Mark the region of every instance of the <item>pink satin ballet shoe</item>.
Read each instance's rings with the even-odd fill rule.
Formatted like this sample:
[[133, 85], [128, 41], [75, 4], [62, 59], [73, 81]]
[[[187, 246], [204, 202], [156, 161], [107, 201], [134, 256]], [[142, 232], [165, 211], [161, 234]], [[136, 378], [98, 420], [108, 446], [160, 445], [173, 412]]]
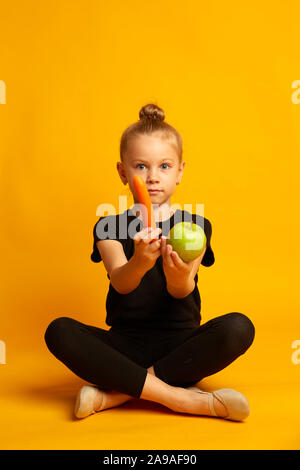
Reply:
[[80, 390], [77, 395], [74, 413], [77, 418], [83, 418], [102, 410], [106, 404], [106, 393], [101, 389], [102, 397], [102, 401], [100, 409], [94, 411], [94, 402], [99, 390], [96, 386], [83, 386]]
[[249, 404], [245, 396], [239, 392], [233, 389], [224, 388], [211, 392], [205, 392], [196, 387], [188, 387], [187, 390], [195, 391], [199, 393], [206, 394], [209, 396], [208, 404], [212, 415], [215, 416], [222, 417], [217, 415], [214, 406], [213, 401], [215, 396], [226, 407], [228, 414], [221, 418], [236, 421], [241, 421], [248, 417], [250, 410]]

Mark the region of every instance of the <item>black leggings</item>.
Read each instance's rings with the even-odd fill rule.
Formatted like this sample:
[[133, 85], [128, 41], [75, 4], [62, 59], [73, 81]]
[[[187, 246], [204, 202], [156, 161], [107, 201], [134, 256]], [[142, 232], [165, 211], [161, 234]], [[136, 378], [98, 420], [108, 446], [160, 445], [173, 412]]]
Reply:
[[148, 371], [146, 369], [153, 365], [156, 376], [167, 384], [184, 388], [193, 385], [205, 377], [209, 376], [225, 368], [248, 349], [254, 339], [255, 329], [250, 319], [242, 313], [232, 312], [212, 319], [200, 326], [192, 329], [176, 330], [142, 330], [112, 327], [108, 330], [84, 324], [71, 318], [65, 317], [57, 318], [50, 323], [45, 333], [45, 341], [51, 353], [79, 377], [105, 390], [114, 390], [135, 397], [140, 397]]

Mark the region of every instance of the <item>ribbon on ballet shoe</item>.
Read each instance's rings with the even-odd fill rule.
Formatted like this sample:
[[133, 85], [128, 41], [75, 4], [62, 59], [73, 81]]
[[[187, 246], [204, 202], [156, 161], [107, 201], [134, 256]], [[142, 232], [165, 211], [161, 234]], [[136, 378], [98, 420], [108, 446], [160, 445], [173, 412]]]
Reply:
[[100, 411], [104, 409], [106, 405], [107, 401], [107, 394], [102, 390], [100, 390], [102, 394], [102, 401], [101, 406], [98, 411]]
[[187, 390], [189, 390], [194, 391], [199, 393], [208, 395], [208, 403], [211, 415], [214, 416], [218, 416], [215, 410], [213, 402], [214, 398], [213, 394], [212, 393], [203, 391], [196, 387], [192, 386], [193, 387], [188, 387]]

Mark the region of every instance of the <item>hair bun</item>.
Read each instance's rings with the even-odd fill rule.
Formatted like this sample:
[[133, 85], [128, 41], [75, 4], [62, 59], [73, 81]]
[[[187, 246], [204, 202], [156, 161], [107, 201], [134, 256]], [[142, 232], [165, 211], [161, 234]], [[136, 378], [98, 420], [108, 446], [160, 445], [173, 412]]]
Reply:
[[159, 121], [164, 121], [165, 117], [163, 110], [156, 105], [154, 104], [147, 104], [140, 109], [139, 116], [140, 120]]

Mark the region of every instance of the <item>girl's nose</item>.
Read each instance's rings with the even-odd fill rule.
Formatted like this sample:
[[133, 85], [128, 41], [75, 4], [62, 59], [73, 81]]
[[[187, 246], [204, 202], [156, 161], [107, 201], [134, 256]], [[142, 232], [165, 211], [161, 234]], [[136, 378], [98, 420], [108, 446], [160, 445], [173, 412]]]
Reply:
[[159, 181], [158, 180], [158, 178], [155, 171], [151, 172], [150, 171], [147, 178], [147, 182], [151, 183]]

